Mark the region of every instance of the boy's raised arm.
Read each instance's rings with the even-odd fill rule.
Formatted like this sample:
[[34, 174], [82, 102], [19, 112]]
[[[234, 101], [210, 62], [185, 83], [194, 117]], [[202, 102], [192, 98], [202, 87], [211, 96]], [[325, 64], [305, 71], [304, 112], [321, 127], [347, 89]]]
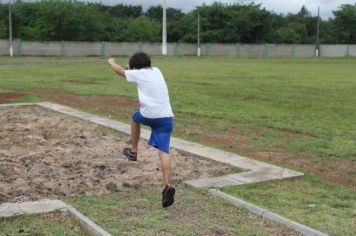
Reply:
[[120, 65], [116, 63], [115, 59], [112, 57], [110, 58], [109, 58], [107, 62], [109, 63], [107, 64], [110, 64], [113, 70], [119, 75], [125, 78], [126, 77], [125, 72], [125, 71]]

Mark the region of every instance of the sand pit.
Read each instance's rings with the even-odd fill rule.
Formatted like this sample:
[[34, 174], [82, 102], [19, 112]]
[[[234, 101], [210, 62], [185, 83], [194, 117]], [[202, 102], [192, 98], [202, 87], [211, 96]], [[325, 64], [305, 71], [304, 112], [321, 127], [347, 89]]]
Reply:
[[[41, 199], [42, 198], [57, 198], [61, 196], [90, 195], [99, 195], [112, 192], [127, 191], [143, 188], [147, 186], [161, 185], [161, 172], [160, 163], [155, 149], [147, 145], [145, 140], [141, 140], [139, 158], [138, 162], [129, 162], [122, 155], [122, 149], [128, 145], [129, 137], [113, 130], [85, 121], [58, 113], [36, 106], [0, 108], [0, 202], [16, 202]], [[184, 154], [172, 149], [174, 159], [172, 164], [173, 170], [172, 175], [176, 185], [185, 180], [225, 175], [234, 171], [232, 167]]]

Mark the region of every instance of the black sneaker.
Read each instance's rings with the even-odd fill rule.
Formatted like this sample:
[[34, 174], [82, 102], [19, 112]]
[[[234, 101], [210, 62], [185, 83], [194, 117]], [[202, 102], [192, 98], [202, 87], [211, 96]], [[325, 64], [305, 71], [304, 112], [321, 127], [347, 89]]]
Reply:
[[132, 152], [130, 148], [125, 148], [123, 152], [123, 153], [127, 158], [128, 160], [133, 161], [137, 161], [137, 152]]
[[175, 188], [172, 186], [166, 186], [163, 191], [162, 194], [162, 206], [165, 208], [171, 206], [174, 202]]

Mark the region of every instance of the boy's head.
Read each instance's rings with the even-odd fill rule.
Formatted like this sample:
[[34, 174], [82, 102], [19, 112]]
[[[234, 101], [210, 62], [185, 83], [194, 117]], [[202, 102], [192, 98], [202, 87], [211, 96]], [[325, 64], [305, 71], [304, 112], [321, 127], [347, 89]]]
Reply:
[[130, 57], [129, 62], [129, 68], [132, 69], [139, 69], [144, 68], [151, 67], [151, 60], [149, 56], [145, 53], [141, 52], [137, 52]]

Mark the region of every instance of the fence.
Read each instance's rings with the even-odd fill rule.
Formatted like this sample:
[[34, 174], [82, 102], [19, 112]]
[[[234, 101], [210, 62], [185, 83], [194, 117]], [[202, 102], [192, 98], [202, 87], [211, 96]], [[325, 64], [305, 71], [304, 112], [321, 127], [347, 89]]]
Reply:
[[[14, 53], [17, 56], [102, 56], [119, 55], [126, 56], [138, 51], [144, 51], [151, 55], [161, 55], [161, 43], [154, 43], [140, 42], [136, 43], [122, 42], [56, 42], [40, 42], [24, 41], [18, 39], [13, 41]], [[224, 56], [250, 58], [282, 58], [315, 57], [315, 45], [272, 44], [228, 44], [206, 43], [201, 45], [201, 56]], [[320, 45], [320, 56], [325, 57], [356, 57], [356, 45]], [[193, 56], [197, 54], [197, 45], [192, 43], [168, 43], [168, 56]], [[9, 55], [9, 40], [0, 40], [0, 55]]]

